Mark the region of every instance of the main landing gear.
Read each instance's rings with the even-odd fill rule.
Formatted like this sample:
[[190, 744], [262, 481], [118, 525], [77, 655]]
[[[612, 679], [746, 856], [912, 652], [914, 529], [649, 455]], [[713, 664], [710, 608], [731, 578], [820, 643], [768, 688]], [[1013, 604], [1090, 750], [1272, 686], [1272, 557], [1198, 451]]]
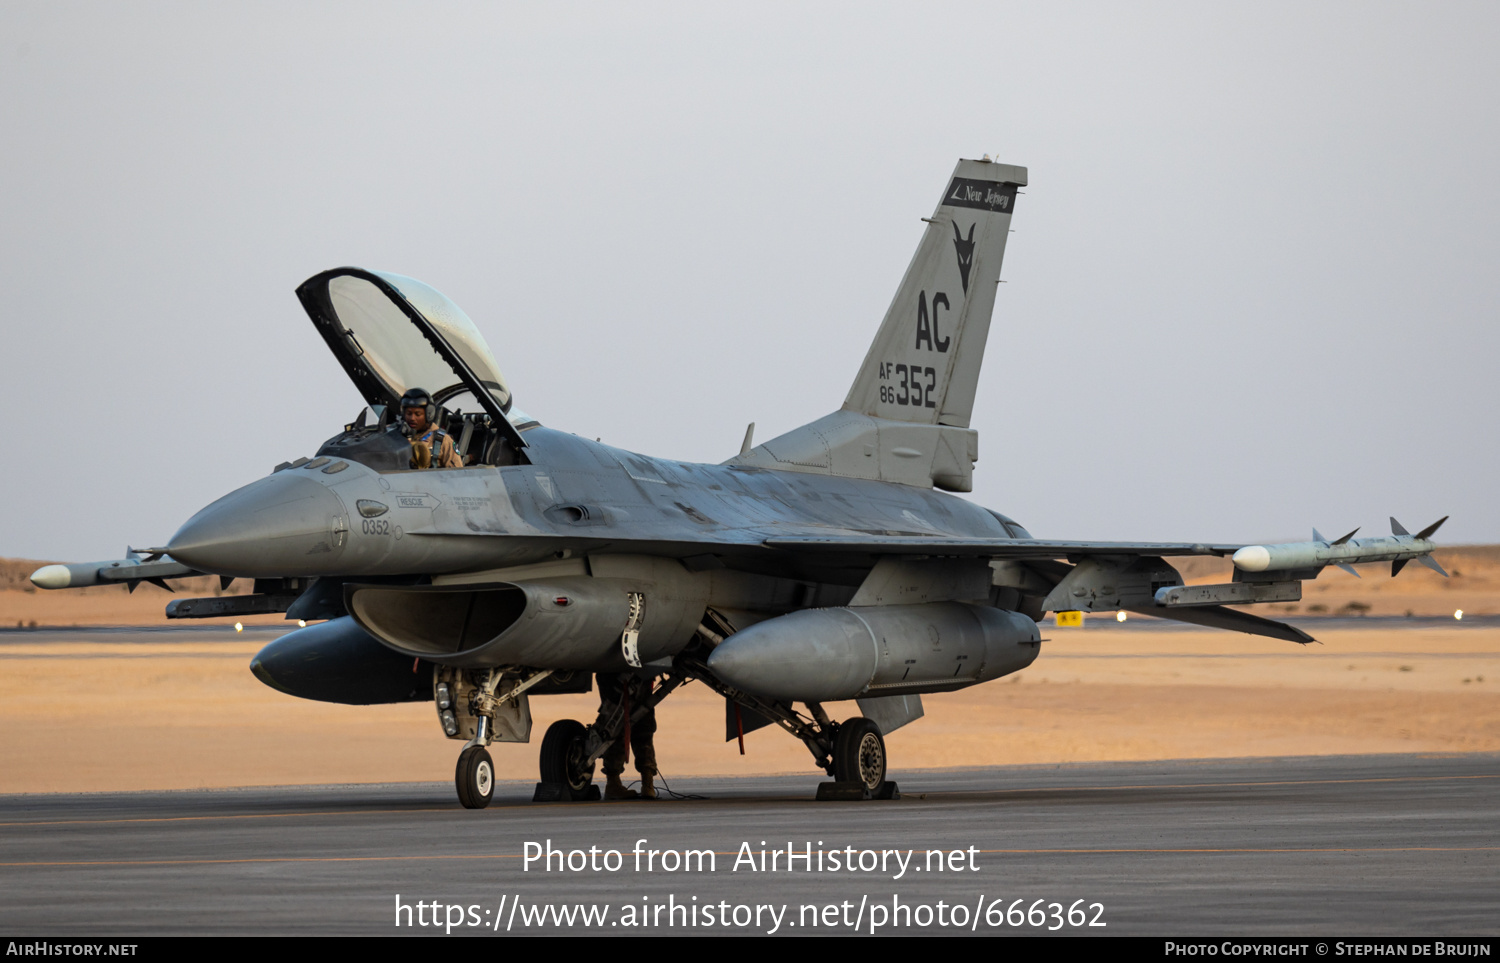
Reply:
[[726, 737], [733, 739], [737, 728], [740, 734], [771, 724], [778, 725], [805, 744], [820, 767], [834, 780], [820, 784], [817, 795], [818, 800], [899, 799], [898, 785], [886, 779], [887, 758], [883, 735], [877, 722], [860, 716], [834, 723], [819, 703], [806, 703], [807, 714], [799, 713], [791, 703], [768, 701], [728, 686], [707, 668], [707, 655], [723, 637], [702, 626], [695, 644], [676, 658], [674, 665], [688, 677], [696, 678], [726, 698], [734, 709], [734, 723]]
[[[603, 706], [594, 724], [586, 726], [575, 720], [559, 720], [549, 727], [542, 741], [540, 752], [540, 779], [533, 797], [533, 801], [590, 801], [602, 799], [600, 789], [593, 782], [597, 762], [625, 731], [624, 705]], [[672, 692], [688, 680], [685, 676], [674, 674], [659, 677], [654, 683], [631, 674], [628, 678], [630, 717], [632, 725], [640, 721]]]
[[861, 717], [854, 717], [840, 724], [835, 735], [832, 757], [835, 780], [840, 783], [854, 783], [859, 785], [865, 793], [875, 794], [886, 781], [886, 755], [884, 741], [878, 725], [871, 720]]
[[591, 757], [588, 750], [589, 730], [577, 720], [566, 719], [556, 721], [548, 728], [540, 747], [540, 779], [535, 798], [545, 796], [562, 801], [596, 800], [600, 798], [599, 788], [593, 785], [596, 757]]
[[[632, 723], [640, 720], [679, 686], [696, 678], [727, 699], [732, 709], [728, 739], [767, 725], [778, 725], [805, 744], [818, 764], [833, 780], [819, 784], [817, 799], [899, 799], [897, 784], [887, 779], [887, 756], [882, 730], [874, 720], [858, 716], [835, 723], [818, 703], [807, 703], [802, 713], [791, 703], [769, 701], [729, 687], [706, 667], [707, 654], [722, 637], [702, 625], [697, 641], [674, 659], [670, 671], [652, 682], [633, 674], [622, 676], [630, 695], [619, 704], [604, 706], [591, 726], [575, 720], [559, 720], [549, 727], [540, 745], [539, 776], [533, 801], [568, 802], [599, 800], [602, 795], [594, 780], [598, 761], [625, 731], [625, 709], [628, 705]], [[435, 699], [441, 724], [449, 738], [469, 738], [456, 763], [455, 784], [461, 806], [471, 809], [486, 808], [494, 797], [496, 777], [493, 760], [485, 747], [492, 741], [528, 742], [532, 722], [525, 693], [554, 673], [550, 670], [460, 670], [440, 667], [435, 677]]]

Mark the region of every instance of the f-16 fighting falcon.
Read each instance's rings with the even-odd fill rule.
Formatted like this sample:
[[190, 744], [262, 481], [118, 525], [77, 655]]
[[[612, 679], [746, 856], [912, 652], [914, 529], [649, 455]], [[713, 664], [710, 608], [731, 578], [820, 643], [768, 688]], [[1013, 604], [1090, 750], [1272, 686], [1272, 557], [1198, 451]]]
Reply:
[[[595, 764], [623, 733], [681, 685], [695, 680], [725, 697], [727, 739], [773, 724], [800, 740], [827, 775], [820, 797], [890, 797], [883, 736], [923, 716], [922, 697], [986, 682], [1027, 667], [1038, 657], [1043, 614], [1122, 610], [1297, 642], [1312, 641], [1302, 630], [1227, 606], [1301, 599], [1301, 583], [1331, 564], [1417, 560], [1431, 567], [1435, 523], [1413, 536], [1392, 519], [1392, 537], [1269, 545], [1038, 540], [1014, 520], [949, 493], [970, 492], [979, 439], [970, 422], [1010, 224], [1027, 169], [983, 160], [959, 161], [841, 408], [797, 429], [709, 466], [636, 455], [547, 427], [517, 406], [479, 330], [455, 304], [419, 280], [351, 267], [321, 272], [297, 288], [301, 305], [369, 406], [320, 448], [217, 500], [190, 518], [165, 545], [122, 560], [42, 567], [31, 578], [45, 589], [209, 574], [254, 580], [254, 594], [172, 601], [170, 618], [276, 613], [313, 623], [270, 642], [250, 664], [260, 681], [291, 696], [350, 704], [432, 701], [442, 731], [460, 743], [455, 786], [465, 808], [485, 807], [495, 791], [490, 742], [531, 740], [530, 698], [590, 690], [595, 673], [628, 683], [636, 698], [606, 703], [594, 721], [557, 721], [541, 736], [538, 799], [596, 799]], [[402, 397], [417, 388], [424, 418], [451, 439], [452, 454], [415, 468], [412, 439], [402, 430]], [[1233, 556], [1232, 581], [1186, 587], [1170, 556]], [[861, 715], [835, 721], [824, 704], [854, 699]]]

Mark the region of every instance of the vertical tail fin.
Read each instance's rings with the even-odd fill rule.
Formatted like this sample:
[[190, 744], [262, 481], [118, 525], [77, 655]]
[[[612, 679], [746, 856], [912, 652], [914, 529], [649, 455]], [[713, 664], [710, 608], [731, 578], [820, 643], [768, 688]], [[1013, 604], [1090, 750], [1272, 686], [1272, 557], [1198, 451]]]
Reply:
[[842, 408], [730, 459], [729, 464], [880, 480], [961, 492], [972, 491], [972, 471], [978, 456], [978, 433], [969, 427], [1017, 188], [1027, 183], [1027, 169], [983, 161], [961, 160], [948, 184], [900, 286]]
[[901, 422], [969, 427], [1017, 187], [1027, 185], [1027, 169], [987, 161], [960, 160], [933, 216], [927, 220], [927, 229], [844, 404], [843, 410]]

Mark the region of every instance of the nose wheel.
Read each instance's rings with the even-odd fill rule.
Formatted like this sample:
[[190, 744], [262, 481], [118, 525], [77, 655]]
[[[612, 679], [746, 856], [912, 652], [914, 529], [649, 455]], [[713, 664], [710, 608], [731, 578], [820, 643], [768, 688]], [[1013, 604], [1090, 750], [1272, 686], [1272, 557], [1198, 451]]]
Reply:
[[473, 746], [464, 750], [459, 756], [455, 775], [457, 792], [461, 805], [467, 809], [481, 809], [487, 807], [492, 800], [495, 786], [494, 767], [491, 757], [484, 747]]

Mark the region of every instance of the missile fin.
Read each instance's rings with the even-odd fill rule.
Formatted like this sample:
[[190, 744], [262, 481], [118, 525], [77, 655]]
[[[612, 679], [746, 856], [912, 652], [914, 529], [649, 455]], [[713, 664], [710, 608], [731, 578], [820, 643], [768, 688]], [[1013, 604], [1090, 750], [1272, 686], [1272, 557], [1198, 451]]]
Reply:
[[1447, 520], [1449, 516], [1444, 517], [1433, 523], [1418, 533], [1416, 537], [1420, 539], [1430, 538], [1443, 524]]
[[135, 579], [127, 581], [127, 589], [128, 593], [133, 593], [141, 580]]
[[1335, 546], [1347, 543], [1360, 529], [1358, 527], [1337, 540], [1331, 544]]
[[236, 577], [232, 576], [221, 576], [219, 577], [220, 591], [226, 590]]
[[174, 592], [162, 578], [156, 577], [150, 577], [144, 580], [170, 592]]
[[1350, 565], [1346, 563], [1336, 563], [1338, 567], [1357, 578], [1361, 577], [1357, 571]]
[[1318, 531], [1315, 527], [1312, 530], [1313, 540], [1317, 542], [1328, 542]]
[[1447, 578], [1450, 575], [1438, 563], [1429, 556], [1420, 556], [1417, 560], [1426, 566]]
[[1390, 519], [1392, 534], [1396, 536], [1408, 536], [1410, 533], [1392, 516]]
[[1394, 578], [1407, 563], [1411, 559], [1398, 559], [1400, 560], [1393, 561], [1391, 575]]

